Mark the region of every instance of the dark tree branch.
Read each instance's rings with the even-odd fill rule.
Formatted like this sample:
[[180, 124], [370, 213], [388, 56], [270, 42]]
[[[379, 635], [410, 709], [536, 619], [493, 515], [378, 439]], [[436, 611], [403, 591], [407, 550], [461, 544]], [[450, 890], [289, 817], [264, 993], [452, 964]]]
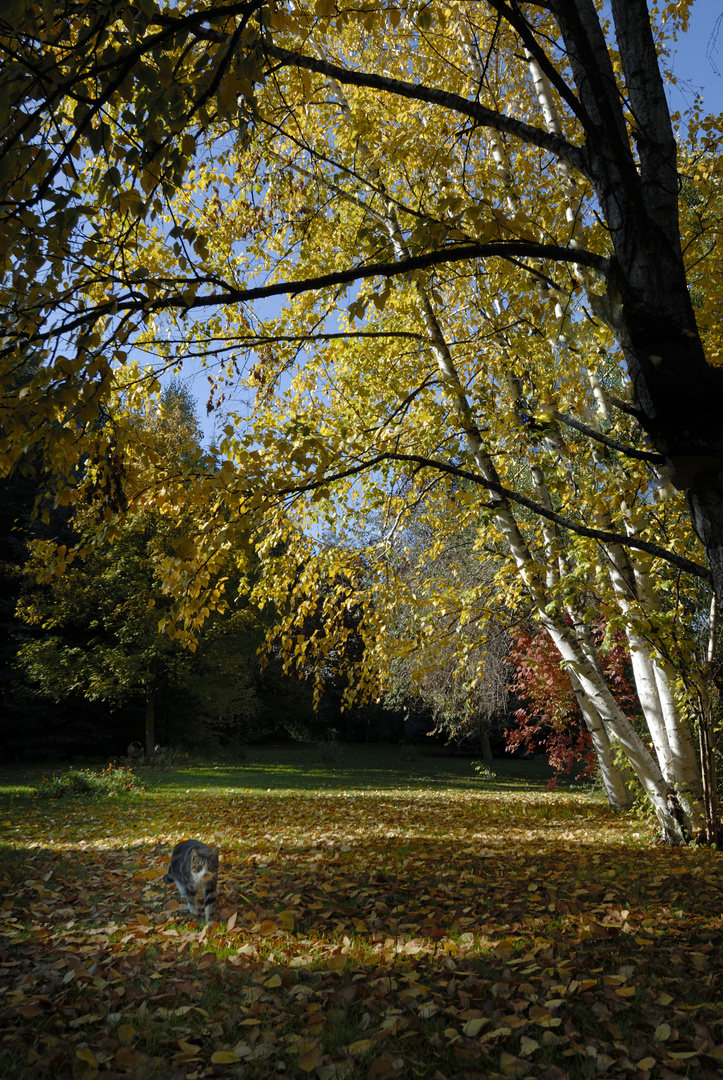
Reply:
[[102, 318], [121, 312], [127, 313], [158, 312], [175, 309], [184, 311], [244, 302], [280, 295], [296, 295], [328, 287], [347, 284], [376, 277], [391, 278], [434, 266], [476, 258], [497, 257], [512, 261], [521, 258], [546, 259], [555, 262], [576, 263], [588, 266], [606, 275], [609, 268], [608, 260], [593, 252], [578, 248], [567, 248], [521, 241], [479, 243], [468, 245], [453, 245], [395, 261], [368, 264], [305, 279], [299, 279], [243, 289], [230, 289], [225, 293], [197, 296], [192, 299], [174, 295], [151, 300], [141, 295], [133, 298], [110, 301], [86, 312], [69, 322], [56, 324], [47, 334], [35, 336], [34, 340], [44, 340], [61, 336], [83, 325], [93, 324]]
[[530, 24], [521, 11], [516, 0], [512, 0], [512, 7], [502, 0], [487, 0], [488, 4], [516, 30], [527, 49], [537, 62], [548, 80], [581, 123], [586, 130], [589, 126], [590, 120], [583, 106], [538, 43]]
[[372, 470], [385, 461], [395, 461], [413, 463], [423, 468], [430, 468], [461, 479], [467, 480], [492, 492], [498, 496], [525, 507], [540, 516], [573, 533], [607, 544], [613, 544], [643, 551], [703, 580], [711, 583], [711, 574], [706, 568], [695, 562], [668, 550], [655, 543], [624, 534], [590, 528], [563, 516], [526, 497], [480, 475], [446, 462], [420, 455], [391, 452], [384, 452], [366, 461], [320, 479], [283, 488], [275, 493], [280, 496], [300, 494], [326, 487], [339, 480], [350, 478]]
[[546, 150], [569, 163], [573, 167], [588, 177], [587, 159], [584, 151], [563, 138], [509, 116], [495, 112], [476, 102], [447, 91], [368, 72], [355, 72], [324, 60], [310, 57], [265, 42], [265, 52], [285, 66], [304, 68], [334, 79], [343, 84], [363, 87], [433, 104], [469, 117], [479, 126], [489, 127]]
[[614, 396], [610, 396], [608, 400], [614, 407], [635, 419], [639, 424], [642, 423], [643, 415], [640, 410]]
[[663, 465], [666, 461], [663, 455], [648, 451], [639, 450], [610, 438], [577, 420], [565, 414], [556, 411], [552, 414], [556, 420], [583, 433], [588, 437], [626, 456], [647, 462], [656, 465]]

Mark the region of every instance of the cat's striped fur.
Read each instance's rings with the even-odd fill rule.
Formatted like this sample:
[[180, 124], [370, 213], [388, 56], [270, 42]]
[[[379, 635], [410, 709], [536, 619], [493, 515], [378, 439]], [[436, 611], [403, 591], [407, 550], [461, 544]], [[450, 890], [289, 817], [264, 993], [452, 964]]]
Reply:
[[164, 878], [167, 883], [175, 883], [191, 914], [201, 916], [201, 907], [197, 905], [197, 893], [203, 888], [203, 908], [206, 924], [210, 923], [214, 920], [216, 912], [216, 899], [219, 863], [219, 848], [212, 849], [198, 840], [189, 839], [181, 842], [173, 850], [168, 871]]

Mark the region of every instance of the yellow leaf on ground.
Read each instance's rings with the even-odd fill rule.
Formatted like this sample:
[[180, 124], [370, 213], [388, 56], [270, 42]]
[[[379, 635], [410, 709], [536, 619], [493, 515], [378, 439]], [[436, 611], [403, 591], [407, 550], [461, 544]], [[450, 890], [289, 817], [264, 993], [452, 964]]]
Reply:
[[211, 1062], [214, 1064], [224, 1065], [237, 1064], [240, 1060], [234, 1051], [222, 1050], [213, 1053], [211, 1057]]
[[323, 1055], [321, 1046], [318, 1042], [313, 1048], [301, 1054], [297, 1061], [298, 1068], [305, 1072], [310, 1072], [322, 1065], [323, 1061]]
[[515, 1077], [522, 1077], [530, 1070], [531, 1065], [528, 1061], [524, 1061], [512, 1054], [502, 1050], [500, 1057], [500, 1065], [506, 1076]]
[[510, 955], [513, 950], [514, 942], [512, 938], [506, 938], [497, 943], [497, 944], [494, 948], [494, 953], [500, 957], [506, 957]]
[[85, 1048], [77, 1050], [72, 1069], [74, 1080], [95, 1080], [99, 1073], [99, 1063], [90, 1049]]
[[363, 1039], [354, 1042], [347, 1047], [347, 1052], [354, 1056], [356, 1056], [367, 1053], [372, 1047], [372, 1043], [370, 1039]]
[[121, 1044], [126, 1044], [131, 1042], [136, 1033], [135, 1029], [129, 1024], [121, 1024], [116, 1031], [116, 1035]]
[[184, 1040], [179, 1040], [178, 1044], [181, 1051], [185, 1054], [196, 1054], [200, 1052], [201, 1048], [200, 1046], [187, 1042]]

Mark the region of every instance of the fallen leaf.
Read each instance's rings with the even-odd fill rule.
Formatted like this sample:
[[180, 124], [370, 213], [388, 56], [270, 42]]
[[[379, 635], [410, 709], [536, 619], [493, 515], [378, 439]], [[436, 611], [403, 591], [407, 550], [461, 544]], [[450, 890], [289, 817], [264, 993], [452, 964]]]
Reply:
[[83, 1048], [76, 1051], [72, 1069], [74, 1080], [92, 1080], [99, 1075], [99, 1064], [91, 1049]]
[[490, 1022], [488, 1018], [475, 1018], [467, 1021], [464, 1025], [462, 1029], [463, 1034], [471, 1038], [475, 1038], [483, 1027]]
[[305, 1051], [298, 1057], [296, 1063], [299, 1069], [305, 1072], [310, 1072], [322, 1065], [323, 1061], [323, 1055], [321, 1045], [317, 1042], [312, 1048]]
[[214, 1052], [211, 1056], [211, 1063], [221, 1065], [238, 1064], [239, 1060], [238, 1055], [233, 1051], [222, 1050]]

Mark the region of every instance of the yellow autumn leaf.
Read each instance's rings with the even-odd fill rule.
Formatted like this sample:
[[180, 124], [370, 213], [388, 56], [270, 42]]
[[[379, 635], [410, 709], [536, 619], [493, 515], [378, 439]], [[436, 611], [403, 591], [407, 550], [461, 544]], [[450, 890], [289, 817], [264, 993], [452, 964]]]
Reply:
[[348, 956], [342, 953], [339, 953], [328, 958], [326, 962], [327, 970], [340, 972], [346, 967]]
[[72, 1069], [74, 1080], [95, 1080], [99, 1073], [99, 1064], [95, 1056], [89, 1048], [77, 1049], [73, 1062]]
[[369, 1038], [356, 1041], [348, 1045], [346, 1049], [349, 1054], [353, 1056], [359, 1056], [368, 1053], [372, 1047], [372, 1042]]
[[317, 1042], [309, 1049], [300, 1054], [296, 1062], [298, 1068], [305, 1072], [310, 1072], [322, 1065], [323, 1061], [323, 1054], [321, 1045]]

